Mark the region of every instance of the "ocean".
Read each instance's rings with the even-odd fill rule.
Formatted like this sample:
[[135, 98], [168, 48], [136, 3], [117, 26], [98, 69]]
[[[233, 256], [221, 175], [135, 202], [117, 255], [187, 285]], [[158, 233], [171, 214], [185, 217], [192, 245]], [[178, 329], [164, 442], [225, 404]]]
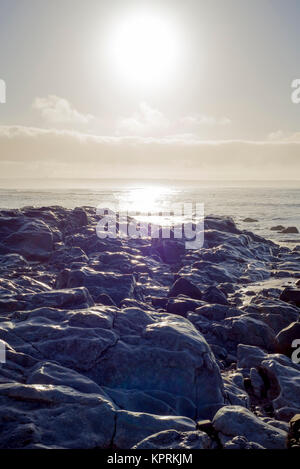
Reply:
[[[279, 225], [286, 227], [295, 226], [300, 232], [300, 181], [168, 181], [104, 180], [56, 180], [52, 179], [40, 180], [0, 180], [0, 208], [20, 208], [26, 206], [40, 206], [60, 205], [70, 209], [79, 206], [100, 206], [115, 209], [119, 203], [128, 204], [131, 210], [147, 212], [169, 211], [174, 203], [203, 203], [205, 215], [212, 215], [231, 216], [240, 229], [246, 229], [280, 244], [292, 247], [300, 243], [300, 234], [285, 234], [271, 230], [272, 226]], [[245, 218], [251, 218], [257, 221], [245, 222]]]

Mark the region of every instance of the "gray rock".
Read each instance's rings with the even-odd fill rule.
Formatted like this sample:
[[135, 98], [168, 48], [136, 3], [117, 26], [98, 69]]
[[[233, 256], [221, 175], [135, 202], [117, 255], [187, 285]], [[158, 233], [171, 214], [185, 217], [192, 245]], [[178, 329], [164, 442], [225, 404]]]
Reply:
[[79, 448], [89, 449], [98, 448], [108, 448], [113, 438], [115, 426], [115, 412], [112, 403], [99, 394], [84, 394], [67, 386], [37, 385], [28, 385], [12, 383], [0, 384], [0, 429], [5, 428], [5, 432], [1, 431], [0, 448], [26, 448], [38, 444], [46, 448], [53, 448], [58, 447], [74, 449]]
[[293, 322], [287, 327], [280, 331], [276, 337], [276, 351], [278, 351], [278, 353], [282, 353], [290, 357], [294, 349], [292, 346], [294, 340], [296, 339], [300, 339], [300, 322]]
[[141, 441], [132, 448], [135, 449], [151, 449], [174, 449], [187, 450], [210, 449], [212, 446], [212, 442], [206, 433], [199, 431], [181, 432], [174, 430], [166, 430], [151, 436]]
[[183, 278], [178, 278], [172, 286], [168, 294], [168, 297], [176, 297], [179, 295], [184, 295], [191, 298], [199, 300], [201, 300], [202, 296], [201, 292], [198, 287], [188, 280], [189, 279]]
[[124, 299], [135, 295], [135, 281], [133, 275], [120, 274], [112, 272], [98, 272], [88, 267], [84, 267], [77, 270], [72, 270], [66, 269], [59, 274], [56, 283], [57, 288], [74, 288], [82, 286], [86, 287], [89, 291], [95, 302], [97, 302], [99, 297], [101, 298], [103, 294], [108, 294], [117, 305]]
[[131, 412], [121, 410], [116, 412], [116, 432], [113, 441], [114, 446], [119, 449], [129, 449], [149, 436], [165, 430], [176, 430], [180, 432], [186, 432], [195, 430], [196, 426], [195, 422], [185, 417], [167, 417], [143, 413]]
[[236, 436], [240, 436], [245, 437], [248, 441], [256, 443], [267, 449], [284, 449], [286, 446], [286, 441], [287, 433], [284, 431], [267, 424], [250, 412], [249, 410], [239, 406], [227, 406], [220, 409], [215, 415], [212, 423], [215, 429], [218, 433], [221, 440], [224, 444]]

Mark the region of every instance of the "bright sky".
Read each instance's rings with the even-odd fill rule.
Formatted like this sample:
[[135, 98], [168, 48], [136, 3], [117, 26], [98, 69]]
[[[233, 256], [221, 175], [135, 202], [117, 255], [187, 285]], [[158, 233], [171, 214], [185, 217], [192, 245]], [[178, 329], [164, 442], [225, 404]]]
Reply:
[[299, 179], [300, 159], [300, 106], [291, 102], [291, 81], [300, 77], [300, 0], [148, 0], [25, 0], [0, 0], [0, 78], [6, 81], [8, 102], [0, 105], [0, 171], [2, 177], [62, 176], [67, 177], [134, 177], [278, 179]]

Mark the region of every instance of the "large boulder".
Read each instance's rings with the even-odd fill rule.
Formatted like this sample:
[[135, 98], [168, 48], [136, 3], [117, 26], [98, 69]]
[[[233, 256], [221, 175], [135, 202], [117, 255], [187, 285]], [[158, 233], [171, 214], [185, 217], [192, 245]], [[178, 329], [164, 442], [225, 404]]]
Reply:
[[287, 359], [283, 360], [275, 356], [270, 355], [268, 358], [262, 361], [260, 368], [263, 372], [269, 383], [269, 393], [272, 392], [272, 386], [275, 392], [273, 398], [273, 405], [275, 412], [275, 414], [279, 420], [288, 421], [296, 414], [300, 412], [300, 365], [294, 364], [291, 360]]
[[[43, 308], [15, 315], [13, 332], [9, 322], [1, 322], [0, 338], [11, 344], [19, 353], [25, 353], [35, 358], [54, 362], [83, 374], [91, 379], [100, 386], [106, 388], [108, 394], [110, 389], [127, 392], [123, 402], [132, 402], [130, 393], [137, 397], [137, 390], [145, 394], [135, 401], [134, 411], [149, 412], [149, 402], [153, 399], [153, 409], [171, 408], [172, 415], [180, 415], [192, 418], [201, 417], [211, 417], [224, 402], [223, 386], [219, 368], [205, 339], [187, 319], [177, 316], [146, 311], [136, 308], [125, 308], [122, 312], [114, 307], [98, 306], [83, 310], [68, 311]], [[120, 396], [117, 401], [122, 402]]]
[[280, 298], [282, 301], [294, 303], [296, 306], [300, 306], [300, 289], [298, 288], [288, 287], [284, 289], [280, 296]]
[[228, 301], [226, 295], [218, 288], [214, 286], [211, 286], [208, 288], [203, 292], [202, 299], [205, 302], [212, 304], [227, 305]]
[[267, 424], [257, 417], [246, 408], [239, 406], [226, 406], [219, 410], [214, 417], [213, 422], [213, 426], [218, 433], [220, 440], [224, 444], [236, 436], [240, 436], [245, 437], [248, 441], [256, 443], [267, 449], [282, 449], [286, 448], [286, 443], [287, 433], [284, 431]]
[[24, 384], [8, 382], [0, 384], [0, 428], [1, 432], [0, 449], [31, 448], [66, 448], [73, 449], [82, 448], [86, 449], [99, 448], [109, 448], [113, 437], [115, 428], [115, 414], [114, 405], [104, 396], [100, 394], [86, 394], [64, 385], [63, 386]]
[[98, 298], [104, 294], [108, 294], [116, 304], [120, 304], [123, 299], [137, 296], [137, 290], [134, 276], [130, 274], [121, 274], [113, 272], [99, 272], [86, 266], [82, 268], [73, 270], [67, 269], [64, 270], [58, 275], [56, 283], [57, 288], [73, 288], [83, 286], [87, 288], [96, 303], [98, 302]]
[[166, 308], [168, 313], [177, 314], [186, 317], [188, 312], [193, 311], [204, 303], [200, 300], [196, 300], [188, 298], [182, 295], [178, 296], [178, 297], [169, 299]]
[[48, 259], [53, 249], [53, 234], [47, 224], [41, 220], [31, 220], [24, 222], [21, 226], [17, 226], [18, 229], [9, 233], [2, 241], [2, 246], [0, 246], [0, 252], [20, 254], [28, 260], [35, 261], [44, 261]]
[[210, 449], [212, 446], [212, 441], [206, 433], [199, 431], [193, 431], [181, 432], [173, 429], [171, 430], [166, 430], [150, 436], [141, 441], [132, 448], [141, 450], [145, 449], [152, 450], [154, 449], [171, 450], [177, 449], [182, 450], [187, 450]]
[[294, 350], [293, 345], [294, 340], [298, 339], [299, 341], [298, 347], [300, 344], [300, 322], [293, 322], [287, 327], [283, 329], [277, 334], [276, 339], [276, 350], [280, 353], [284, 354], [290, 357]]
[[191, 431], [195, 430], [196, 426], [195, 422], [185, 417], [160, 416], [144, 413], [130, 412], [123, 410], [119, 410], [116, 414], [116, 432], [114, 436], [113, 443], [114, 446], [119, 449], [128, 449], [132, 447], [142, 440], [153, 434], [158, 433], [164, 430], [175, 430], [183, 432]]
[[191, 298], [199, 300], [201, 300], [202, 296], [202, 294], [198, 287], [192, 283], [192, 282], [185, 278], [179, 277], [172, 286], [168, 294], [168, 297], [176, 297], [180, 295], [184, 295]]

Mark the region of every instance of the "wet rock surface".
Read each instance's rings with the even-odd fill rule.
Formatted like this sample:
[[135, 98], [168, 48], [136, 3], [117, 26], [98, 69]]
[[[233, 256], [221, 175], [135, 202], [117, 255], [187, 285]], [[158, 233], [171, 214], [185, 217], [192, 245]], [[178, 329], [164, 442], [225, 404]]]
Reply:
[[83, 207], [70, 210], [55, 206], [0, 211], [0, 341], [6, 352], [6, 362], [0, 364], [0, 448], [131, 448], [232, 449], [283, 448], [298, 445], [298, 419], [289, 429], [289, 423], [300, 411], [300, 365], [291, 342], [299, 339], [299, 293], [300, 261], [299, 251], [281, 247], [248, 231], [239, 231], [231, 219], [206, 216], [204, 246], [190, 251], [182, 239], [98, 239], [95, 228], [99, 220], [93, 207]]

